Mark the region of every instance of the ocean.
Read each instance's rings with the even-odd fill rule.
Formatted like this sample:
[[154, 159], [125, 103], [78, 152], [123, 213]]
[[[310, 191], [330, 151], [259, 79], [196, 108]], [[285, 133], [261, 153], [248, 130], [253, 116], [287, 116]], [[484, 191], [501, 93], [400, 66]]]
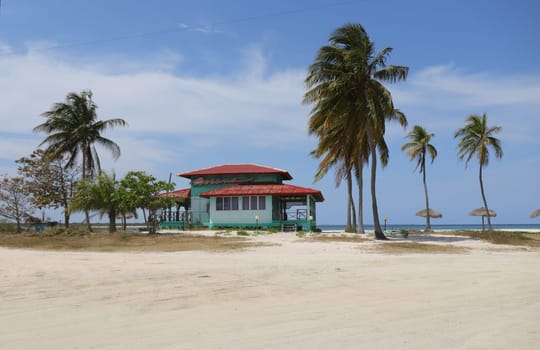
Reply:
[[[531, 231], [540, 232], [540, 224], [492, 224], [493, 230], [516, 231]], [[472, 230], [482, 230], [482, 224], [446, 224], [442, 225], [432, 224], [432, 230], [437, 231], [449, 231]], [[388, 231], [411, 230], [424, 230], [426, 224], [387, 224], [386, 229]], [[345, 225], [326, 225], [324, 224], [317, 227], [323, 231], [341, 231], [345, 230]], [[373, 225], [364, 225], [366, 230], [371, 231], [374, 229]], [[384, 224], [381, 225], [384, 231]]]

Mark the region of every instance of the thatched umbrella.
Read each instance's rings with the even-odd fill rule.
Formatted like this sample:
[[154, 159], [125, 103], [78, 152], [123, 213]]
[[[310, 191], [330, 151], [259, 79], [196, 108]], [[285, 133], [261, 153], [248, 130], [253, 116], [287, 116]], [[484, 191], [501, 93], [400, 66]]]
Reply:
[[490, 209], [489, 208], [489, 213], [487, 212], [486, 211], [484, 207], [481, 207], [474, 210], [469, 213], [470, 216], [481, 216], [482, 218], [482, 231], [484, 231], [484, 217], [488, 216], [492, 217], [496, 217], [498, 215], [497, 214], [494, 210]]
[[[439, 212], [435, 210], [430, 208], [429, 211], [429, 216], [432, 218], [442, 218], [442, 214]], [[416, 213], [416, 216], [425, 217], [427, 216], [427, 211], [428, 210], [424, 209], [419, 211]]]
[[535, 218], [539, 216], [540, 216], [540, 209], [538, 209], [534, 211], [530, 216], [530, 218]]

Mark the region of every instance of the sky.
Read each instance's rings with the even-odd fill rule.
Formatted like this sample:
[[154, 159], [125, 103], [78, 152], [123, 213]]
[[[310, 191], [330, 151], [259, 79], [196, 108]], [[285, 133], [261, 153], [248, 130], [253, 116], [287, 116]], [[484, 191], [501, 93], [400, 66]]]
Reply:
[[[221, 164], [254, 163], [288, 170], [294, 179], [289, 183], [321, 190], [326, 200], [317, 207], [318, 224], [344, 224], [346, 215], [346, 186], [336, 188], [333, 170], [323, 180], [313, 183], [319, 161], [308, 156], [318, 141], [307, 133], [310, 106], [302, 105], [307, 70], [320, 47], [326, 45], [333, 30], [346, 23], [359, 23], [366, 29], [377, 49], [394, 48], [388, 63], [410, 67], [407, 81], [388, 85], [396, 106], [406, 114], [409, 128], [389, 124], [386, 137], [390, 152], [390, 164], [377, 172], [377, 195], [380, 216], [388, 216], [388, 224], [422, 224], [424, 220], [414, 214], [425, 206], [422, 179], [413, 162], [401, 150], [406, 134], [415, 125], [421, 125], [436, 136], [432, 140], [439, 156], [427, 168], [430, 207], [443, 213], [443, 218], [432, 221], [437, 224], [479, 223], [480, 218], [467, 216], [469, 211], [482, 206], [477, 162], [466, 165], [457, 159], [457, 141], [453, 136], [470, 114], [488, 114], [489, 125], [503, 127], [498, 135], [505, 153], [501, 161], [492, 157], [483, 175], [488, 205], [499, 214], [492, 222], [500, 224], [538, 223], [528, 215], [540, 206], [540, 24], [540, 1], [382, 1], [366, 0], [215, 1], [3, 0], [0, 11], [0, 174], [16, 175], [16, 159], [30, 154], [46, 136], [31, 131], [45, 120], [41, 115], [69, 93], [91, 89], [100, 119], [124, 118], [130, 126], [108, 131], [103, 135], [119, 143], [123, 155], [116, 161], [99, 148], [104, 169], [121, 177], [129, 170], [143, 170], [166, 181], [171, 173], [177, 189], [189, 187], [189, 180], [174, 176], [179, 173]], [[365, 169], [364, 223], [373, 223], [369, 195], [369, 172]]]

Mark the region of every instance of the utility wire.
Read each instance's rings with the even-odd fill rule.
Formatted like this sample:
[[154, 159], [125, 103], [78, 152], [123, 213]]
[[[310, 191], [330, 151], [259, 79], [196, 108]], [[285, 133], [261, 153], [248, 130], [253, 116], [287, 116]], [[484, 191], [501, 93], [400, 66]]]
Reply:
[[[307, 7], [271, 13], [214, 22], [214, 23], [203, 25], [190, 25], [178, 26], [174, 28], [165, 29], [128, 35], [119, 36], [74, 43], [69, 43], [50, 46], [33, 50], [34, 51], [46, 51], [73, 47], [93, 45], [101, 43], [120, 41], [138, 38], [156, 36], [177, 32], [195, 29], [207, 28], [211, 28], [215, 26], [248, 22], [261, 19], [286, 16], [287, 15], [315, 11], [342, 6], [354, 3], [368, 1], [366, 0], [350, 0], [334, 3], [330, 3], [319, 6], [311, 7]], [[16, 55], [16, 52], [6, 52], [0, 53], [0, 57], [7, 56]], [[0, 8], [1, 6], [1, 0], [0, 1]]]

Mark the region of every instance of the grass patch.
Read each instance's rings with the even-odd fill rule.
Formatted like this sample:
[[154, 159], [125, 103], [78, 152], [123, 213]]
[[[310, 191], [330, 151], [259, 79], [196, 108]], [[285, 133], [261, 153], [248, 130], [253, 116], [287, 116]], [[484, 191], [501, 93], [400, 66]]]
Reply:
[[117, 252], [164, 252], [187, 251], [200, 251], [219, 252], [240, 250], [248, 248], [272, 245], [266, 243], [254, 242], [244, 238], [236, 237], [161, 235], [143, 235], [123, 232], [112, 234], [66, 235], [43, 235], [27, 233], [19, 234], [0, 234], [0, 246], [12, 248], [47, 250], [74, 251]]
[[430, 253], [453, 254], [460, 254], [464, 253], [468, 251], [468, 249], [447, 244], [441, 245], [437, 244], [433, 244], [412, 242], [388, 242], [384, 243], [380, 243], [376, 245], [376, 253], [399, 254], [411, 254]]
[[443, 232], [446, 234], [471, 237], [471, 238], [483, 240], [495, 244], [499, 244], [514, 245], [534, 247], [540, 247], [540, 233], [517, 232], [501, 231], [459, 231], [455, 232]]

